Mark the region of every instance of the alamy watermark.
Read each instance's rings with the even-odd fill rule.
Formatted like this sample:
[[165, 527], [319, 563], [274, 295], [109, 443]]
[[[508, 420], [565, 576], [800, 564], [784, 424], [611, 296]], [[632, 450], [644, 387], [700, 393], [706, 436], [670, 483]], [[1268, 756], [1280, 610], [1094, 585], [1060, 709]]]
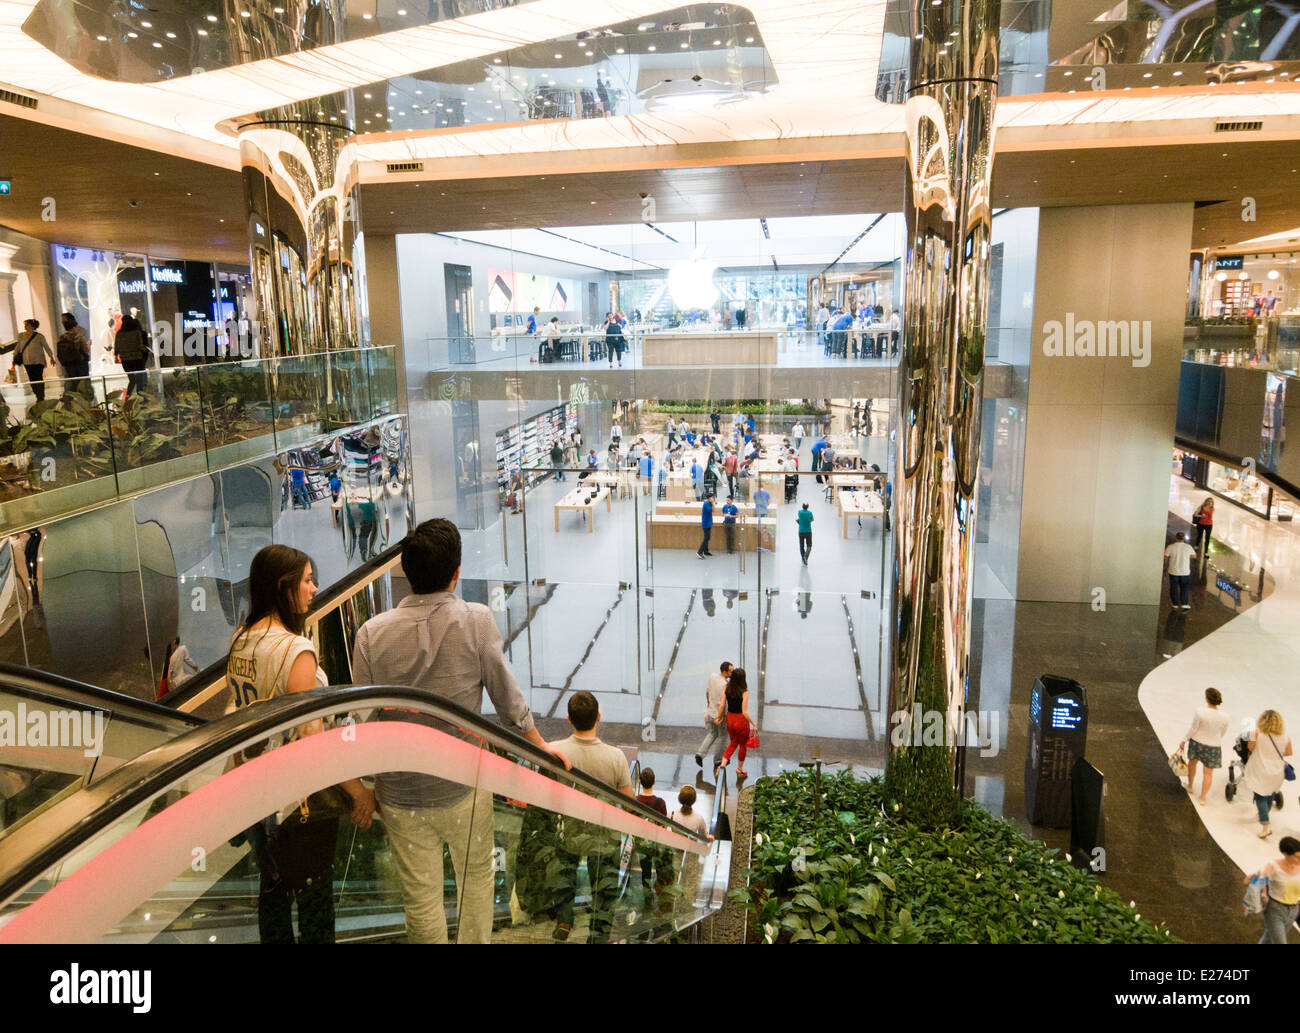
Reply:
[[187, 320], [182, 313], [177, 313], [172, 322], [158, 320], [152, 324], [152, 333], [159, 355], [179, 358], [254, 358], [261, 356], [261, 332], [259, 321], [231, 320], [222, 325], [205, 320]]
[[111, 970], [83, 969], [74, 962], [68, 969], [58, 969], [51, 973], [49, 999], [52, 1004], [60, 1005], [97, 1004], [131, 1006], [133, 1014], [145, 1014], [151, 1011], [151, 971], [134, 969]]
[[1152, 323], [1148, 320], [1142, 321], [1106, 320], [1100, 321], [1076, 320], [1074, 312], [1066, 312], [1064, 323], [1051, 319], [1043, 324], [1043, 354], [1049, 357], [1130, 357], [1134, 367], [1147, 367], [1151, 360]]
[[103, 754], [104, 711], [60, 710], [35, 707], [29, 709], [25, 702], [19, 702], [16, 710], [0, 709], [0, 748], [80, 748], [86, 758], [94, 758]]
[[895, 748], [910, 744], [914, 746], [966, 746], [978, 748], [982, 757], [995, 757], [1000, 749], [1000, 714], [996, 711], [951, 711], [929, 710], [915, 703], [911, 710], [901, 710], [893, 713], [890, 718], [891, 742]]

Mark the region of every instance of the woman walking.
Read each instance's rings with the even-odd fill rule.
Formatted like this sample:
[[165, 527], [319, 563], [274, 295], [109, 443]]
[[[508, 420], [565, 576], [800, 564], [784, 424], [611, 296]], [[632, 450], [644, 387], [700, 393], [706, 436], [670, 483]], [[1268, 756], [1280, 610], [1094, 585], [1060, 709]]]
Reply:
[[[227, 683], [231, 696], [228, 712], [289, 693], [305, 692], [328, 684], [311, 640], [303, 635], [306, 613], [316, 592], [311, 561], [305, 553], [285, 545], [269, 545], [254, 555], [249, 572], [250, 611], [231, 641], [227, 665]], [[262, 943], [294, 943], [292, 907], [296, 899], [301, 943], [334, 943], [333, 861], [338, 835], [338, 817], [310, 821], [296, 808], [278, 826], [274, 815], [248, 830], [261, 869], [258, 908], [259, 931]], [[376, 808], [373, 792], [356, 779], [341, 783], [352, 802], [351, 818], [359, 827], [368, 828]], [[324, 729], [317, 720], [295, 731], [309, 735]]]
[[1245, 767], [1244, 777], [1246, 785], [1253, 792], [1260, 824], [1259, 838], [1266, 838], [1272, 834], [1269, 821], [1272, 804], [1285, 779], [1286, 757], [1292, 755], [1292, 742], [1286, 735], [1283, 719], [1277, 711], [1269, 709], [1263, 712], [1257, 720], [1257, 731], [1251, 734], [1249, 745], [1250, 755]]
[[[1269, 880], [1268, 903], [1263, 911], [1264, 931], [1258, 943], [1263, 944], [1286, 944], [1288, 940], [1288, 930], [1296, 920], [1300, 907], [1300, 840], [1290, 836], [1281, 838], [1279, 845], [1281, 857], [1266, 865], [1254, 874]], [[1250, 882], [1253, 876], [1248, 874], [1245, 881]]]
[[44, 336], [39, 332], [39, 320], [27, 318], [24, 322], [24, 333], [13, 342], [0, 349], [0, 354], [16, 350], [15, 363], [24, 367], [37, 402], [45, 400], [43, 377], [47, 357], [52, 365], [55, 361], [55, 356]]
[[744, 768], [747, 745], [753, 723], [748, 711], [748, 692], [746, 674], [743, 668], [733, 668], [718, 713], [718, 720], [722, 721], [725, 717], [727, 731], [730, 740], [718, 768], [727, 766], [733, 752], [739, 750], [737, 775], [740, 779], [748, 776]]
[[1187, 790], [1194, 793], [1196, 766], [1198, 762], [1204, 767], [1202, 790], [1198, 800], [1201, 805], [1206, 805], [1213, 777], [1213, 771], [1221, 767], [1221, 744], [1229, 722], [1228, 716], [1218, 709], [1222, 702], [1221, 692], [1214, 688], [1207, 688], [1205, 692], [1206, 705], [1197, 710], [1182, 745], [1186, 745], [1188, 759]]
[[1203, 541], [1207, 552], [1210, 539], [1212, 534], [1214, 515], [1214, 499], [1207, 496], [1192, 516], [1192, 523], [1195, 534], [1195, 541], [1194, 546], [1199, 555], [1201, 551]]

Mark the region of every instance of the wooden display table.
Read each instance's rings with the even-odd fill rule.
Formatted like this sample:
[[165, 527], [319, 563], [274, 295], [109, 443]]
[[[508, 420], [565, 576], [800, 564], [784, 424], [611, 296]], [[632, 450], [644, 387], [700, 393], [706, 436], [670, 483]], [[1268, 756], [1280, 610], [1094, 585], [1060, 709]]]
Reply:
[[[562, 497], [554, 506], [554, 518], [555, 532], [559, 531], [559, 515], [561, 510], [573, 510], [591, 514], [596, 504], [603, 500], [606, 504], [607, 512], [612, 512], [611, 495], [609, 488], [602, 485], [592, 500], [590, 489], [578, 488]], [[588, 521], [588, 531], [594, 533], [594, 515], [590, 515]]]
[[642, 336], [642, 367], [663, 366], [678, 366], [775, 365], [778, 360], [778, 344], [777, 331], [759, 331], [750, 332], [652, 333]]
[[837, 494], [847, 490], [857, 491], [867, 489], [871, 487], [874, 474], [838, 472], [829, 474], [829, 481], [832, 491]]
[[620, 499], [633, 493], [638, 478], [633, 470], [626, 469], [615, 472], [611, 471], [602, 471], [590, 473], [583, 483], [599, 485], [610, 490], [611, 494], [616, 491]]
[[[646, 517], [646, 544], [652, 548], [685, 549], [698, 550], [702, 539], [699, 512], [692, 514], [653, 514]], [[775, 549], [776, 518], [768, 517], [761, 520], [741, 518], [737, 523], [736, 548], [742, 551], [753, 552], [760, 546], [770, 551]], [[715, 552], [720, 545], [725, 551], [725, 533], [719, 509], [715, 509], [715, 519], [710, 545]]]
[[860, 517], [864, 516], [881, 518], [884, 514], [884, 505], [882, 497], [873, 491], [841, 491], [838, 496], [839, 511], [843, 521], [843, 537], [847, 540], [849, 516]]

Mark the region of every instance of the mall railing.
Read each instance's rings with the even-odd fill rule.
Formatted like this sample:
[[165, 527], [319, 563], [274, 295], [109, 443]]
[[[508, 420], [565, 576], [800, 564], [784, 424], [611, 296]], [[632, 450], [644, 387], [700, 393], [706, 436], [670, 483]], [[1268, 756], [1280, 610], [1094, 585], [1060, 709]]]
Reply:
[[1300, 314], [1251, 318], [1208, 319], [1186, 326], [1184, 334], [1184, 360], [1214, 365], [1263, 369], [1295, 376], [1300, 369]]
[[[0, 529], [25, 526], [197, 474], [219, 470], [246, 459], [293, 447], [321, 434], [399, 412], [395, 348], [383, 347], [157, 369], [73, 379], [49, 379], [32, 386], [23, 375], [0, 389]], [[37, 401], [32, 387], [41, 387], [45, 400]]]
[[[704, 324], [685, 324], [675, 327], [663, 325], [628, 326], [624, 332], [625, 345], [624, 364], [640, 365], [647, 341], [684, 335], [704, 341], [710, 338], [734, 343], [735, 364], [750, 364], [772, 361], [771, 345], [775, 345], [775, 362], [780, 363], [782, 355], [820, 355], [827, 358], [862, 359], [896, 358], [898, 345], [888, 325], [857, 326], [841, 331], [808, 330], [802, 327], [761, 326], [727, 329], [714, 328]], [[425, 337], [425, 352], [430, 371], [505, 364], [512, 368], [542, 362], [546, 328], [531, 336], [511, 327], [485, 335], [457, 337]], [[602, 328], [569, 325], [561, 328], [558, 347], [548, 359], [557, 362], [610, 362], [609, 343]]]
[[[467, 841], [451, 847], [492, 855], [477, 906], [464, 888], [444, 883], [447, 924], [463, 929], [472, 918], [478, 933], [497, 942], [550, 942], [554, 939], [645, 941], [665, 938], [707, 916], [719, 905], [729, 872], [724, 850], [587, 774], [567, 770], [550, 754], [477, 714], [417, 689], [383, 686], [322, 689], [259, 702], [178, 737], [37, 815], [8, 838], [0, 858], [0, 942], [246, 942], [259, 939], [259, 845], [264, 836], [293, 835], [301, 845], [309, 841], [312, 870], [332, 873], [332, 892], [313, 922], [299, 898], [299, 921], [305, 937], [359, 941], [400, 937], [407, 917], [381, 814], [363, 831], [338, 812], [302, 808], [312, 795], [345, 781], [394, 770], [423, 773], [475, 791], [490, 823], [465, 822]], [[278, 746], [285, 734], [309, 725], [326, 729]]]

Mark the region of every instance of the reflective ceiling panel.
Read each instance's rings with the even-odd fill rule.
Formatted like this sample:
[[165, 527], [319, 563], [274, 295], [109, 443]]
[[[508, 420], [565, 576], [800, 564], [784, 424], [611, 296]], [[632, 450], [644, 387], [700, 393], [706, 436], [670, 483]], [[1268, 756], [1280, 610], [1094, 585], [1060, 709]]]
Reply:
[[354, 89], [356, 132], [364, 134], [448, 129], [476, 125], [615, 116], [718, 108], [774, 89], [778, 81], [751, 11], [736, 5], [698, 4], [445, 66]]

